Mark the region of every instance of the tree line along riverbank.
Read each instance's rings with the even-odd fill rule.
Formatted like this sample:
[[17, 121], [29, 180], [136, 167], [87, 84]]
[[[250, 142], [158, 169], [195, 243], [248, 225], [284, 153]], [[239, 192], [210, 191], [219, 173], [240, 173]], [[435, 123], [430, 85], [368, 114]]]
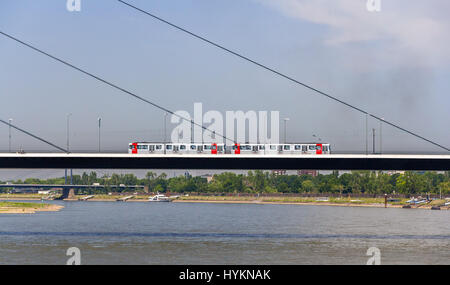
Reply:
[[[278, 175], [274, 173], [260, 171], [250, 171], [246, 174], [238, 174], [231, 172], [225, 172], [211, 176], [196, 176], [186, 175], [169, 178], [165, 173], [157, 175], [153, 172], [148, 172], [144, 178], [139, 178], [132, 174], [118, 174], [106, 175], [99, 177], [96, 172], [84, 173], [80, 175], [74, 175], [72, 179], [74, 185], [101, 185], [105, 188], [88, 188], [78, 191], [79, 194], [107, 194], [113, 192], [130, 192], [127, 188], [118, 189], [110, 186], [117, 185], [137, 185], [146, 186], [145, 190], [132, 190], [136, 192], [185, 193], [236, 194], [264, 194], [317, 194], [328, 193], [332, 195], [361, 195], [380, 195], [384, 194], [410, 196], [427, 195], [427, 194], [443, 196], [450, 195], [450, 171], [442, 172], [426, 171], [422, 172], [414, 171], [397, 172], [369, 171], [358, 171], [344, 172], [334, 171], [328, 174], [308, 175]], [[22, 180], [7, 181], [13, 184], [65, 184], [65, 177], [45, 179], [29, 178]], [[12, 189], [2, 188], [0, 193], [9, 193]]]

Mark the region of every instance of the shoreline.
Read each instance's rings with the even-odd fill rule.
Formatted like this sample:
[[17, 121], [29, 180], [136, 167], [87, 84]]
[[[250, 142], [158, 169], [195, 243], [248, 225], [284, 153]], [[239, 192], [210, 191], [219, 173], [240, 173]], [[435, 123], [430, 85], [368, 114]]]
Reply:
[[51, 204], [42, 204], [44, 205], [33, 203], [25, 203], [28, 205], [19, 205], [12, 203], [10, 205], [6, 204], [7, 205], [1, 205], [0, 208], [0, 214], [33, 214], [37, 212], [54, 212], [59, 211], [64, 208], [64, 206]]
[[[240, 201], [236, 200], [236, 201], [231, 200], [227, 201], [200, 200], [175, 200], [174, 203], [198, 203], [233, 204], [251, 204], [284, 205], [298, 205], [321, 206], [327, 206], [350, 207], [357, 207], [380, 208], [400, 208], [400, 209], [405, 205], [399, 205], [387, 204], [387, 207], [383, 204], [377, 203], [341, 203], [319, 202], [288, 202], [290, 201], [285, 202], [279, 201], [280, 202], [262, 201], [255, 200], [253, 201]], [[432, 206], [427, 204], [426, 206], [422, 206], [418, 207], [412, 206], [411, 209], [426, 209], [430, 210]], [[450, 206], [443, 206], [440, 210], [450, 210]]]
[[[239, 204], [257, 204], [280, 205], [302, 205], [325, 206], [331, 206], [354, 207], [383, 207], [384, 209], [384, 204], [369, 204], [363, 203], [359, 204], [351, 203], [339, 203], [317, 202], [296, 202], [284, 201], [286, 202], [280, 201], [276, 202], [270, 201], [262, 201], [258, 200], [250, 201], [240, 201], [236, 200], [236, 201], [231, 200], [227, 201], [200, 200], [175, 200], [174, 203], [208, 203]], [[401, 208], [403, 205], [394, 205], [388, 204], [387, 207], [390, 208]]]
[[[325, 206], [354, 207], [385, 208], [402, 208], [403, 206], [409, 204], [392, 204], [388, 203], [386, 207], [384, 203], [364, 203], [340, 202], [340, 203], [325, 201], [291, 201], [287, 200], [283, 201], [264, 201], [261, 199], [256, 199], [252, 200], [248, 199], [244, 200], [234, 199], [224, 199], [219, 196], [205, 196], [207, 197], [189, 199], [188, 197], [184, 197], [171, 201], [174, 203], [200, 203], [223, 204], [249, 204], [272, 205], [302, 205]], [[65, 199], [61, 201], [76, 202], [119, 202], [114, 198], [93, 198], [86, 200], [73, 199]], [[15, 198], [0, 198], [0, 200], [7, 201], [41, 201], [40, 198], [13, 197]], [[62, 206], [52, 204], [45, 209], [37, 208], [34, 211], [58, 211], [64, 207]], [[437, 205], [424, 205], [422, 204], [418, 206], [411, 205], [411, 209], [431, 209], [431, 207]], [[137, 199], [133, 198], [126, 201], [119, 201], [122, 202], [148, 202], [148, 198]], [[442, 206], [440, 210], [450, 210], [450, 206]], [[32, 210], [19, 211], [21, 213], [34, 212]]]

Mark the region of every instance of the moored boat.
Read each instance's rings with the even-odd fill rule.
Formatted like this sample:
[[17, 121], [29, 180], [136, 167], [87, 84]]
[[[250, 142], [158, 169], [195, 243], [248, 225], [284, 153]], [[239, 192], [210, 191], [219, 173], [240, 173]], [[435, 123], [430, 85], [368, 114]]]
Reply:
[[178, 198], [180, 196], [171, 196], [169, 197], [165, 195], [157, 193], [158, 194], [151, 197], [150, 197], [148, 201], [151, 202], [170, 202]]

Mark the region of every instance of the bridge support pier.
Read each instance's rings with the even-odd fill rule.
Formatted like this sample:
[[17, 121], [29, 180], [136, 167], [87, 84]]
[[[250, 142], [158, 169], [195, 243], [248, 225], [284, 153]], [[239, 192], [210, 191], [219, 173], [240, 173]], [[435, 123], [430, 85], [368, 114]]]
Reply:
[[60, 200], [67, 199], [74, 199], [75, 197], [75, 189], [73, 188], [63, 188], [62, 192], [62, 196], [59, 198]]

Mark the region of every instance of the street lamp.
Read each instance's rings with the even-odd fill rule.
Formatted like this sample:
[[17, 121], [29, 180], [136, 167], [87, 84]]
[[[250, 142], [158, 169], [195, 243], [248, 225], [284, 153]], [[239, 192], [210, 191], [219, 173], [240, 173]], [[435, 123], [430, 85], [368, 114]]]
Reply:
[[10, 118], [8, 121], [9, 121], [9, 152], [11, 152], [11, 122], [14, 120]]
[[[72, 114], [73, 113], [68, 113], [66, 117], [67, 125], [67, 152], [69, 152], [69, 119]], [[67, 167], [65, 170], [65, 184], [67, 184]], [[71, 178], [72, 180], [72, 177]]]
[[166, 143], [166, 124], [167, 126], [166, 122], [168, 114], [168, 112], [165, 112], [164, 117], [164, 143]]
[[102, 118], [100, 116], [98, 119], [98, 151], [100, 154], [101, 150], [101, 122]]
[[67, 152], [69, 152], [69, 119], [72, 114], [73, 113], [69, 113], [69, 115], [68, 113], [66, 117], [67, 123]]
[[368, 113], [366, 113], [365, 118], [365, 131], [366, 147], [366, 156], [368, 153]]
[[373, 139], [372, 137], [373, 143], [373, 154], [375, 154], [375, 128], [372, 128], [372, 133]]
[[380, 154], [382, 154], [382, 123], [384, 120], [384, 118], [381, 118], [380, 123], [380, 135], [379, 133], [380, 141]]
[[284, 143], [286, 143], [286, 139], [287, 127], [286, 129], [287, 121], [291, 120], [289, 118], [285, 118], [283, 119], [284, 121]]

